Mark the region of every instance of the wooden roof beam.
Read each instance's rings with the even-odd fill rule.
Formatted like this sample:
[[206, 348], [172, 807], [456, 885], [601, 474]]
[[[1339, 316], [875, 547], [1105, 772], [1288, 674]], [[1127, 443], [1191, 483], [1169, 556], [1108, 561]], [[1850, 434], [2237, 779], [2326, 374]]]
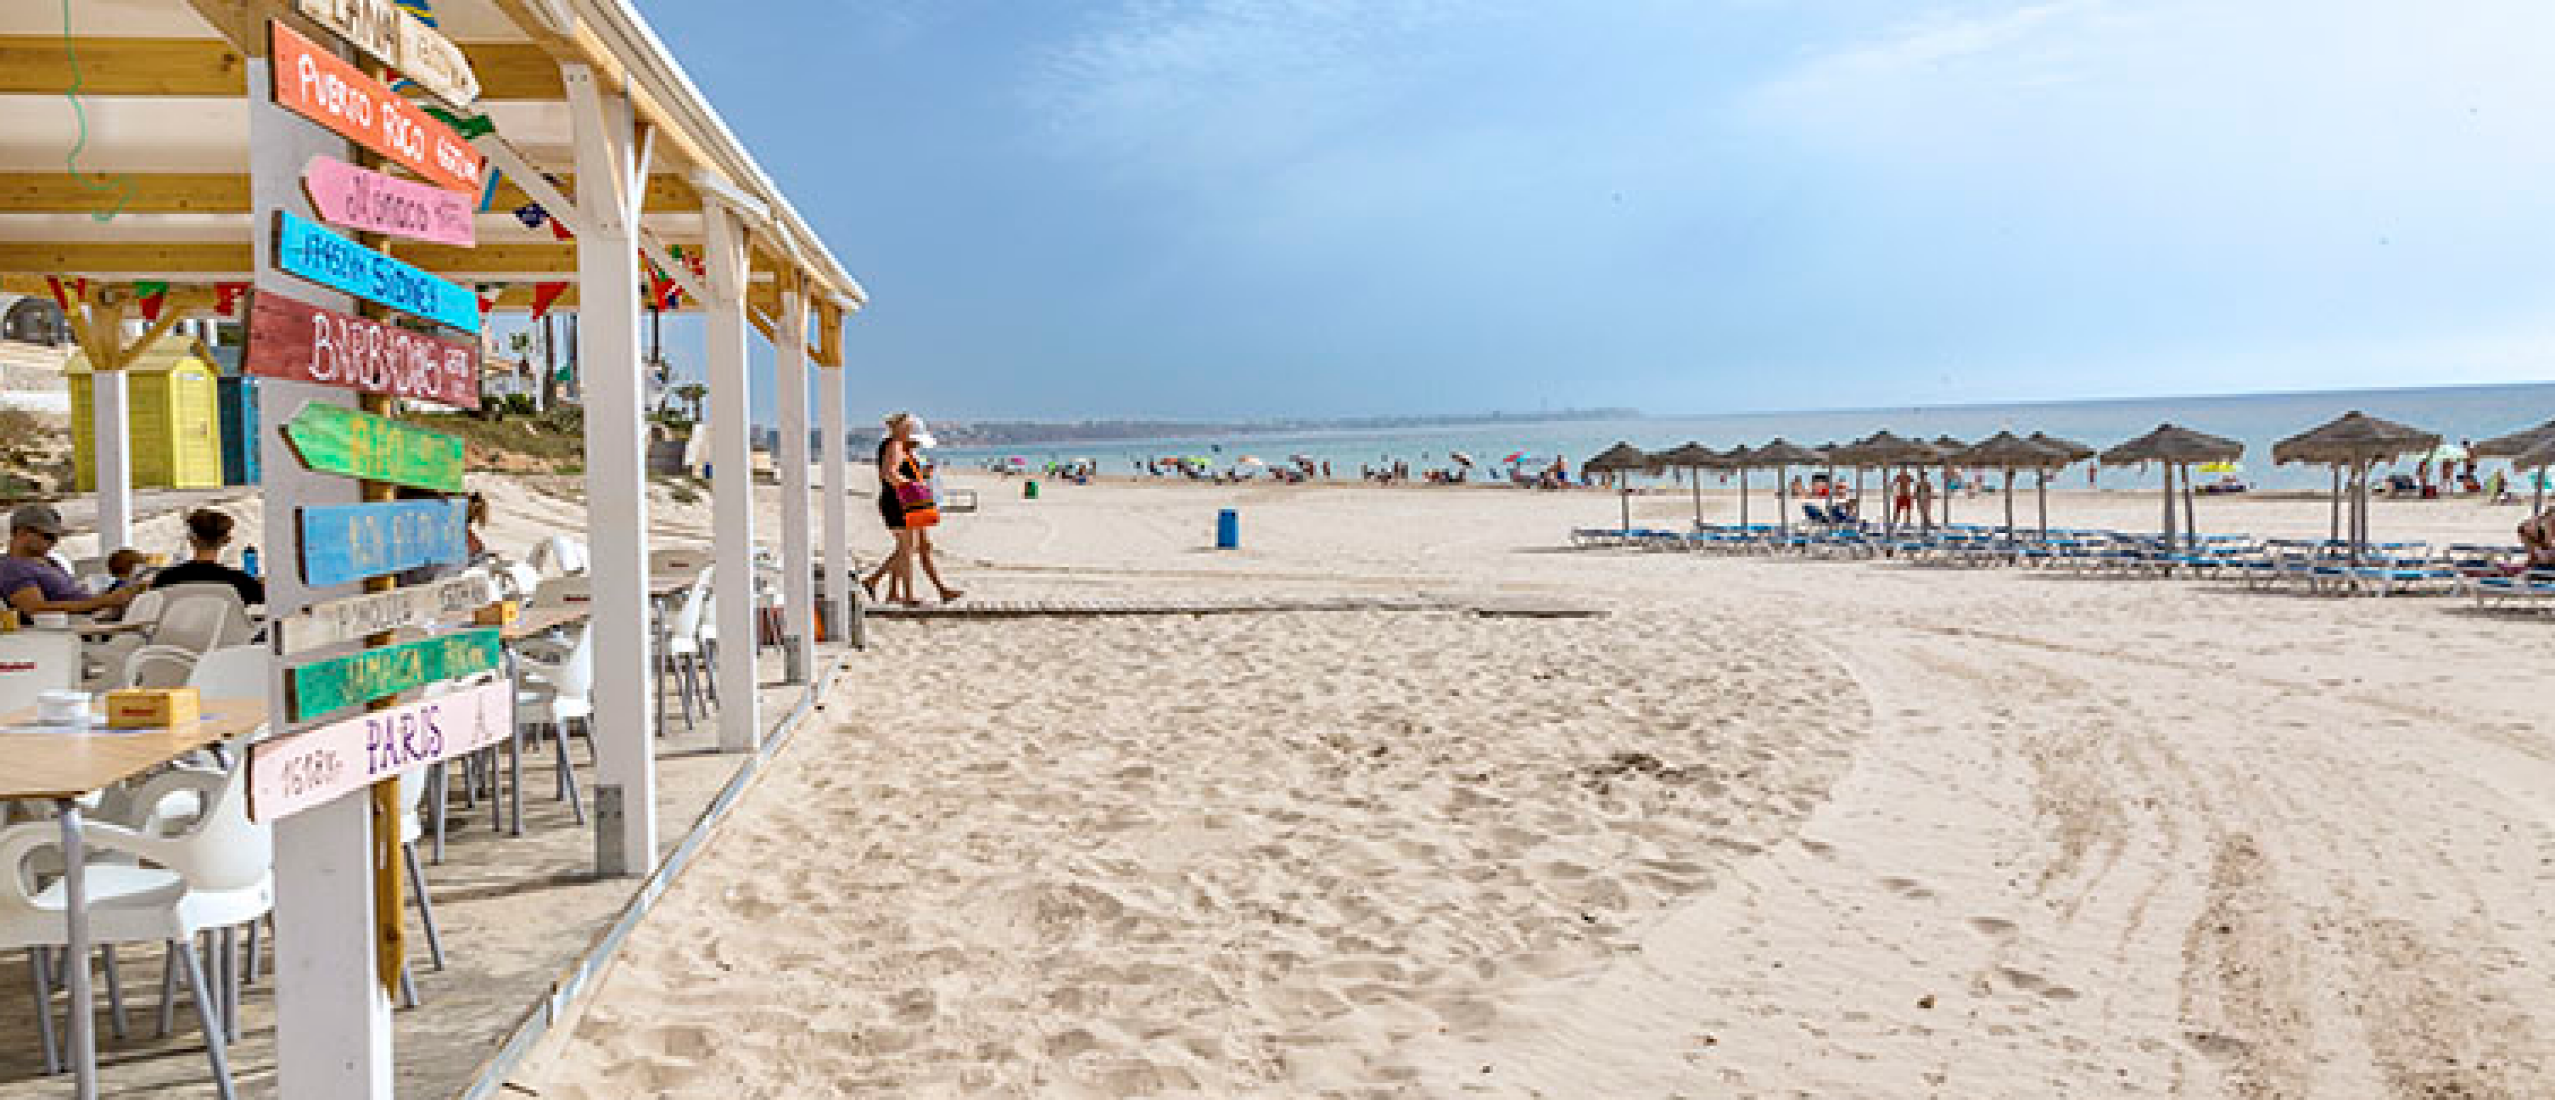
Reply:
[[[262, 52], [262, 40], [250, 45], [223, 39], [173, 38], [77, 37], [71, 43], [78, 53], [81, 94], [102, 97], [238, 98], [246, 94], [246, 59]], [[558, 101], [565, 97], [556, 59], [529, 43], [458, 43], [481, 83], [481, 100]], [[43, 35], [0, 35], [0, 94], [62, 95], [71, 87], [73, 72], [62, 37]], [[238, 16], [247, 6], [224, 7], [223, 23]], [[199, 0], [198, 7], [222, 6], [221, 0]], [[252, 33], [263, 38], [262, 24]]]
[[[251, 210], [248, 176], [225, 173], [114, 173], [120, 186], [128, 180], [133, 188], [130, 195], [102, 193], [65, 172], [0, 172], [0, 213], [87, 213], [111, 208], [121, 196], [125, 213], [244, 213]], [[699, 211], [702, 196], [682, 173], [651, 174], [645, 205], [649, 213]], [[500, 183], [491, 211], [507, 212], [533, 201], [509, 174]], [[573, 174], [560, 173], [568, 191], [573, 192]]]

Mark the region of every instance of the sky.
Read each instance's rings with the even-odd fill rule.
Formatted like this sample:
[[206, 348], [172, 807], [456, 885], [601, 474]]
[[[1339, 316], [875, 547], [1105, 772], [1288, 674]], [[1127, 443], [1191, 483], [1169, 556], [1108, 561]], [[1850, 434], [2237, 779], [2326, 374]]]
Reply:
[[[1891, 4], [1871, 0], [1250, 0], [1057, 2], [772, 0], [750, 5], [638, 0], [695, 81], [873, 298], [846, 333], [852, 424], [897, 407], [948, 418], [1356, 416], [1606, 406], [1689, 413], [2396, 386], [2555, 379], [2555, 64], [2555, 5], [2538, 0], [2058, 0]], [[668, 329], [673, 357], [697, 371], [698, 327]]]

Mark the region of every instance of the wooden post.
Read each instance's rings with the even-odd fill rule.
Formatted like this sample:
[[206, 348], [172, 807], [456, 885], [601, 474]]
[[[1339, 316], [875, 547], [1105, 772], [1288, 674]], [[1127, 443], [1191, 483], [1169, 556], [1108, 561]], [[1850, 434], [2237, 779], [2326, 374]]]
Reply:
[[[279, 1093], [283, 1100], [341, 1100], [393, 1096], [391, 1005], [377, 974], [371, 799], [343, 797], [275, 824], [276, 1034]], [[258, 55], [247, 66], [252, 203], [259, 212], [281, 208], [310, 216], [299, 174], [312, 155], [349, 156], [348, 144], [268, 101], [268, 59]], [[358, 482], [303, 470], [280, 431], [260, 433], [264, 528], [278, 537], [295, 529], [299, 505], [357, 503]], [[280, 543], [266, 557], [267, 610], [280, 618], [321, 600], [354, 594], [354, 585], [316, 591], [303, 585], [291, 553]], [[301, 295], [327, 308], [350, 310], [350, 298], [318, 290], [276, 270], [270, 234], [256, 233], [254, 247], [256, 288]], [[280, 419], [310, 400], [348, 406], [354, 395], [336, 387], [271, 378], [260, 385], [263, 405]], [[279, 728], [286, 711], [278, 676], [269, 710]]]
[[758, 696], [754, 555], [755, 543], [746, 291], [749, 277], [747, 242], [739, 212], [713, 199], [704, 203], [710, 299], [705, 303], [714, 518], [717, 528], [715, 606], [719, 652], [714, 672], [720, 693], [719, 744], [724, 752], [750, 752], [759, 748], [762, 734]]
[[593, 648], [597, 683], [625, 688], [594, 693], [598, 793], [617, 790], [622, 810], [617, 825], [607, 816], [597, 823], [598, 872], [642, 877], [653, 870], [657, 859], [652, 678], [652, 629], [648, 588], [648, 510], [645, 492], [643, 381], [638, 356], [640, 274], [636, 239], [641, 169], [628, 100], [605, 92], [586, 65], [561, 65], [574, 133], [577, 206], [587, 225], [576, 238], [580, 301], [577, 333], [585, 416]]
[[[819, 364], [818, 376], [820, 433], [823, 441], [822, 565], [824, 578], [823, 615], [837, 641], [847, 636], [853, 568], [849, 554], [846, 506], [848, 487], [844, 372], [840, 364], [838, 339], [830, 335], [823, 338], [820, 346], [831, 355]], [[830, 332], [840, 327], [841, 314], [830, 306], [819, 312], [819, 325]]]
[[781, 487], [782, 638], [788, 683], [805, 683], [809, 675], [809, 647], [813, 638], [812, 564], [810, 550], [808, 379], [806, 365], [807, 303], [799, 272], [794, 267], [782, 272], [781, 307], [775, 349], [776, 408], [779, 432], [775, 456]]

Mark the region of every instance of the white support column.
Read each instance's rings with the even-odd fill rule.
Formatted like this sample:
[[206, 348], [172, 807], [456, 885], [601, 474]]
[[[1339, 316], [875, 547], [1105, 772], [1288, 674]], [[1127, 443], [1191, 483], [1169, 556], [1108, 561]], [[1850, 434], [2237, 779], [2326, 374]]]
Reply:
[[725, 752], [750, 752], [759, 748], [762, 732], [758, 701], [755, 544], [746, 292], [750, 275], [745, 236], [737, 212], [716, 201], [705, 201], [703, 209], [707, 241], [707, 359], [716, 561], [714, 613], [720, 648], [714, 673], [720, 697], [719, 746]]
[[809, 434], [806, 357], [807, 301], [795, 283], [796, 273], [786, 273], [775, 350], [776, 408], [779, 432], [775, 458], [780, 480], [783, 643], [788, 683], [804, 683], [810, 675], [810, 646], [813, 640], [813, 616], [809, 484]]
[[[273, 826], [277, 1091], [282, 1100], [386, 1100], [394, 1095], [391, 1003], [376, 978], [369, 799], [358, 792], [280, 821]], [[259, 439], [268, 612], [282, 617], [311, 603], [352, 594], [354, 586], [315, 590], [301, 584], [289, 531], [299, 506], [356, 502], [358, 481], [304, 470], [281, 432], [268, 431]], [[352, 159], [348, 143], [267, 101], [268, 61], [252, 57], [246, 65], [251, 202], [260, 219], [278, 207], [312, 217], [299, 180], [304, 164], [316, 154]], [[345, 312], [354, 309], [349, 298], [278, 273], [273, 263], [271, 233], [252, 233], [256, 287]], [[260, 395], [268, 424], [287, 421], [308, 402], [353, 406], [351, 390], [268, 378]], [[283, 715], [280, 677], [270, 685], [269, 715]]]
[[[92, 370], [91, 383], [93, 421], [92, 442], [100, 558], [130, 544], [133, 511], [130, 460], [129, 386], [126, 370]], [[121, 348], [129, 338], [120, 330], [102, 334], [99, 342]]]
[[561, 66], [574, 134], [577, 206], [588, 224], [576, 238], [580, 304], [578, 360], [583, 387], [593, 643], [596, 683], [618, 686], [595, 696], [597, 866], [600, 874], [641, 876], [653, 871], [657, 859], [651, 642], [643, 384], [637, 355], [640, 319], [636, 224], [640, 195], [629, 101], [603, 92], [590, 68], [574, 64]]
[[845, 436], [845, 372], [838, 366], [818, 366], [821, 435], [823, 443], [823, 490], [822, 513], [824, 598], [822, 611], [835, 639], [848, 638], [847, 609], [851, 606], [849, 594], [855, 572], [849, 555], [846, 504], [849, 486]]

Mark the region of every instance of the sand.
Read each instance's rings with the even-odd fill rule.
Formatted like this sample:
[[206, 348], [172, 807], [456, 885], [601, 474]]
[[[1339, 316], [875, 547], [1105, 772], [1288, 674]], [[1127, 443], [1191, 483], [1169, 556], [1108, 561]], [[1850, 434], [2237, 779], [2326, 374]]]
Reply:
[[[1471, 489], [1094, 484], [1021, 501], [1015, 484], [983, 479], [985, 510], [943, 527], [944, 552], [970, 599], [1393, 595], [1604, 610], [1603, 618], [1526, 620], [1449, 610], [873, 623], [873, 649], [641, 930], [578, 1018], [514, 1082], [539, 1097], [900, 1095], [2107, 1096], [2536, 1096], [2554, 1082], [2555, 844], [2546, 807], [2555, 804], [2555, 620], [2478, 616], [2442, 599], [2325, 600], [2194, 583], [1560, 548], [1568, 526], [1610, 523], [1613, 498]], [[2518, 510], [2440, 501], [2379, 506], [2380, 534], [2504, 542]], [[2314, 500], [2203, 501], [2203, 527], [2308, 534], [2327, 517]], [[2064, 523], [2151, 524], [2153, 499], [2061, 496]], [[1216, 507], [1242, 509], [1244, 549], [1205, 550]], [[1639, 517], [1673, 525], [1690, 505], [1669, 495], [1641, 499]]]

